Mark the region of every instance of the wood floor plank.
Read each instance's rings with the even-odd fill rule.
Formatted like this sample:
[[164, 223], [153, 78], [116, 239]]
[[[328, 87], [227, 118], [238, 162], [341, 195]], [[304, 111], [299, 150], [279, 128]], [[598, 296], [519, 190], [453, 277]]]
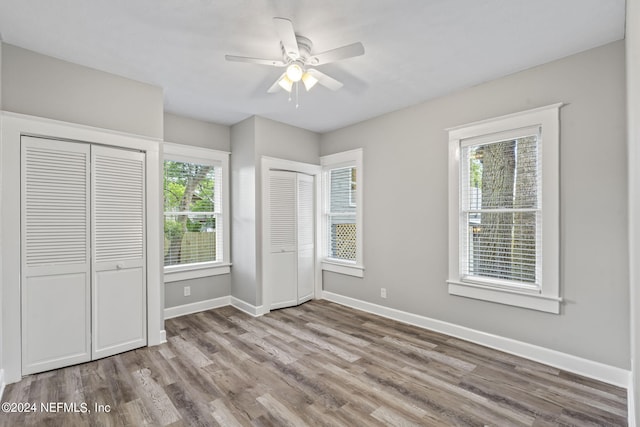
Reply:
[[242, 427], [250, 425], [249, 423], [243, 423], [238, 419], [224, 402], [222, 399], [217, 399], [210, 403], [212, 411], [212, 415], [215, 420], [220, 426], [231, 427]]
[[308, 424], [284, 404], [274, 397], [269, 393], [264, 394], [256, 399], [268, 410], [268, 412], [278, 420], [282, 426], [297, 427], [303, 427], [308, 426]]
[[148, 369], [144, 368], [131, 373], [138, 382], [140, 386], [140, 393], [145, 400], [145, 404], [150, 410], [150, 412], [159, 425], [166, 426], [178, 421], [182, 418], [180, 414], [166, 394], [163, 388], [156, 383], [151, 377]]
[[312, 301], [296, 307], [278, 310], [254, 319], [230, 306], [167, 320], [165, 326], [169, 342], [159, 346], [139, 349], [93, 362], [25, 377], [20, 383], [7, 385], [3, 398], [5, 402], [69, 402], [110, 405], [111, 411], [98, 413], [48, 412], [0, 414], [0, 426], [216, 426], [390, 426], [409, 425], [432, 426], [464, 425], [527, 426], [627, 426], [627, 397], [624, 389], [448, 336], [324, 301]]

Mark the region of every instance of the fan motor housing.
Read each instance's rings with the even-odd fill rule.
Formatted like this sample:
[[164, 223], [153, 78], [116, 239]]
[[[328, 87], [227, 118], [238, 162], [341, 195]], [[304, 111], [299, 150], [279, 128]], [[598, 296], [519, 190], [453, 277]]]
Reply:
[[281, 41], [280, 44], [284, 61], [287, 63], [293, 62], [297, 60], [301, 61], [305, 64], [311, 56], [311, 52], [313, 45], [312, 41], [309, 38], [302, 36], [296, 34], [296, 39], [298, 46], [299, 54], [299, 58], [296, 59], [290, 58], [284, 46]]

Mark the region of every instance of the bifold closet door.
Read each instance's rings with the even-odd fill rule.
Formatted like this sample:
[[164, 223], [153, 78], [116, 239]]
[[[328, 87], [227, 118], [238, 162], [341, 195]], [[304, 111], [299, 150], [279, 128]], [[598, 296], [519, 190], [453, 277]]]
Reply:
[[145, 153], [80, 143], [24, 136], [21, 141], [21, 223], [22, 373], [27, 374], [49, 370], [100, 358], [146, 345], [145, 170]]
[[297, 305], [297, 241], [296, 225], [297, 219], [296, 204], [296, 173], [284, 171], [277, 171], [271, 170], [269, 174], [269, 201], [270, 222], [269, 226], [271, 242], [270, 251], [270, 259], [266, 260], [269, 264], [269, 282], [271, 286], [271, 296], [270, 309], [275, 309]]
[[92, 292], [92, 358], [96, 359], [123, 352], [146, 345], [146, 298], [145, 209], [145, 153], [98, 146], [92, 146], [92, 221], [93, 225], [92, 240], [93, 275]]
[[44, 371], [91, 360], [90, 301], [90, 157], [90, 146], [86, 144], [51, 140], [22, 136], [21, 141], [21, 246], [22, 350], [22, 373], [27, 374]]
[[269, 172], [269, 202], [270, 224], [268, 224], [271, 243], [268, 262], [268, 282], [271, 292], [270, 309], [294, 306], [311, 299], [314, 291], [315, 240], [314, 227], [314, 177], [290, 171], [273, 171]]

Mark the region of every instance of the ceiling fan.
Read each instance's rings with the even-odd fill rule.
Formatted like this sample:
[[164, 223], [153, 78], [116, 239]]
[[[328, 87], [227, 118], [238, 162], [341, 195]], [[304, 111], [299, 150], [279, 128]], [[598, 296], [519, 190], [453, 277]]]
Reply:
[[280, 44], [282, 51], [282, 59], [266, 59], [229, 55], [225, 55], [225, 59], [229, 61], [243, 62], [278, 67], [286, 67], [285, 71], [266, 92], [273, 93], [283, 88], [290, 94], [295, 84], [296, 90], [301, 80], [307, 92], [318, 83], [334, 91], [339, 89], [343, 86], [341, 82], [312, 67], [362, 55], [364, 54], [364, 46], [359, 42], [351, 44], [317, 54], [312, 53], [313, 44], [311, 40], [295, 33], [291, 20], [285, 18], [275, 17], [273, 19], [277, 33], [280, 38]]

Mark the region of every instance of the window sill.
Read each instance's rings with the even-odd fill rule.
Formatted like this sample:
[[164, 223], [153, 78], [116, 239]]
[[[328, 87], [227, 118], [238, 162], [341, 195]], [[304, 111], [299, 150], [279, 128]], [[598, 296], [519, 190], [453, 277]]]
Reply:
[[561, 298], [517, 291], [517, 290], [495, 288], [478, 284], [447, 280], [449, 294], [459, 296], [487, 301], [556, 314], [560, 313]]
[[167, 283], [191, 279], [221, 275], [230, 273], [230, 263], [222, 263], [218, 264], [207, 264], [200, 266], [180, 266], [164, 267], [164, 282]]
[[322, 260], [322, 270], [329, 271], [341, 274], [348, 275], [361, 278], [364, 277], [364, 267], [359, 265], [342, 263], [336, 261], [326, 260]]

